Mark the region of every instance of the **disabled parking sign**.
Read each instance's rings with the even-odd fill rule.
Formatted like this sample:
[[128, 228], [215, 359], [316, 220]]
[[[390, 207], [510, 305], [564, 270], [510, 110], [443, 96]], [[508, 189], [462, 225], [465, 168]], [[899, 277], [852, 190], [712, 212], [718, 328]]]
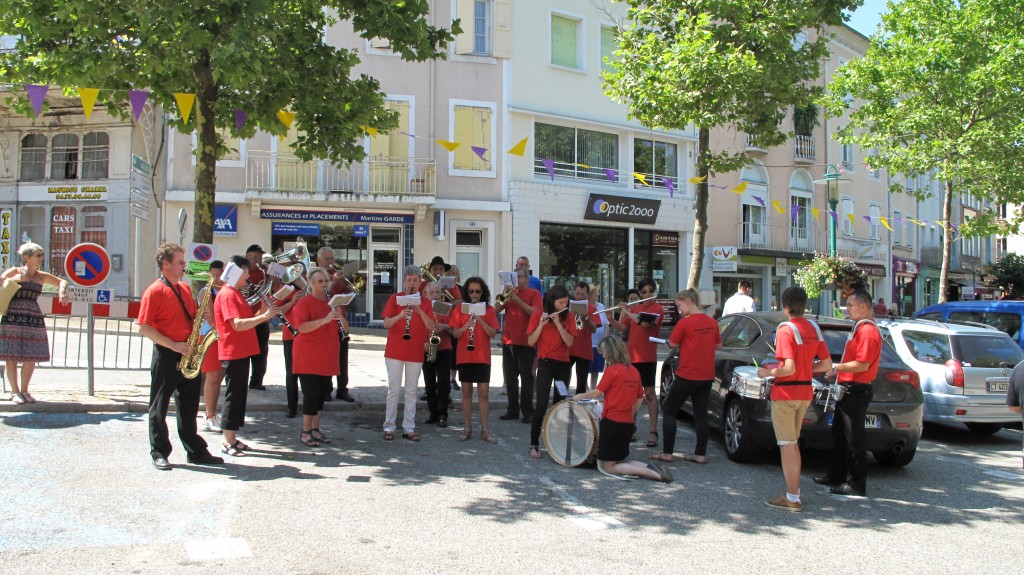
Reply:
[[93, 287], [105, 281], [111, 270], [111, 263], [108, 253], [103, 247], [93, 243], [81, 243], [69, 250], [64, 263], [64, 270], [69, 280], [80, 286], [87, 287]]

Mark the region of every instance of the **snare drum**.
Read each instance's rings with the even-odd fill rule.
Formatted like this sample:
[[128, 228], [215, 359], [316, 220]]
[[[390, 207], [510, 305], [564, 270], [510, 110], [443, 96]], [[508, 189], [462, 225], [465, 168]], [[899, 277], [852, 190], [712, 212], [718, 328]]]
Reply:
[[750, 366], [741, 366], [734, 368], [730, 390], [741, 396], [756, 399], [770, 399], [772, 385], [774, 381], [775, 377], [760, 378], [757, 374], [758, 368]]
[[545, 416], [542, 435], [545, 447], [550, 457], [556, 462], [564, 466], [575, 467], [592, 461], [596, 458], [599, 433], [599, 423], [604, 405], [594, 400], [582, 401], [578, 403], [569, 398], [554, 405]]
[[823, 384], [815, 379], [812, 383], [814, 389], [813, 394], [815, 404], [824, 406], [823, 412], [827, 414], [833, 411], [838, 401], [842, 399], [845, 394], [846, 388], [837, 382], [827, 383]]

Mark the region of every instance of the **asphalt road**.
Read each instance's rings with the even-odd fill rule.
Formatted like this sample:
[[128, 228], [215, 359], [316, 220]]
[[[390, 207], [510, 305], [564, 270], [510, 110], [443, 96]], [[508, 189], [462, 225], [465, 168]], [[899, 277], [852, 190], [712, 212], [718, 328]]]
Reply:
[[[144, 414], [0, 414], [0, 569], [5, 573], [444, 573], [882, 573], [1013, 573], [1020, 565], [1019, 541], [1024, 540], [1024, 476], [1021, 469], [1021, 431], [1005, 429], [994, 436], [976, 436], [959, 427], [929, 427], [915, 459], [906, 469], [870, 468], [869, 499], [832, 497], [809, 480], [826, 466], [827, 453], [805, 452], [804, 513], [794, 514], [769, 509], [762, 502], [784, 491], [776, 455], [744, 466], [727, 461], [719, 438], [711, 442], [708, 466], [672, 463], [676, 483], [624, 482], [602, 476], [592, 467], [566, 469], [547, 459], [535, 461], [527, 457], [528, 426], [517, 422], [493, 422], [498, 445], [456, 441], [462, 418], [454, 413], [448, 430], [419, 425], [423, 442], [382, 441], [380, 412], [331, 412], [321, 426], [336, 442], [314, 450], [298, 444], [299, 423], [272, 412], [254, 414], [240, 434], [257, 451], [219, 467], [189, 466], [175, 436], [171, 472], [158, 472], [150, 466]], [[693, 433], [689, 421], [682, 421], [678, 451], [693, 449]], [[653, 450], [634, 443], [633, 458], [646, 459]]]

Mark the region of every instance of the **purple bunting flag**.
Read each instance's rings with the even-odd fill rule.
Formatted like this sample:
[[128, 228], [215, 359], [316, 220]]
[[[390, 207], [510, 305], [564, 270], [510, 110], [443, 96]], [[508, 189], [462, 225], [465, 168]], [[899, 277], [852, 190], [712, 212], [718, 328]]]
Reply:
[[554, 181], [554, 161], [550, 159], [546, 158], [540, 158], [543, 165], [544, 165], [546, 170], [552, 181]]
[[481, 147], [475, 146], [471, 146], [472, 151], [483, 161], [487, 161], [485, 160], [484, 155], [489, 149]]
[[799, 214], [800, 208], [801, 207], [797, 204], [793, 204], [792, 206], [791, 204], [791, 219], [795, 222], [796, 222]]
[[833, 210], [829, 210], [828, 212], [831, 217], [832, 217], [834, 225], [838, 225], [838, 217], [837, 212]]
[[617, 170], [610, 168], [605, 168], [604, 171], [605, 174], [608, 178], [610, 182], [615, 183], [617, 182]]
[[674, 197], [674, 185], [672, 181], [669, 177], [662, 177], [662, 181], [665, 187], [669, 191], [670, 198]]
[[134, 118], [138, 123], [149, 95], [149, 92], [145, 90], [129, 90], [129, 98], [133, 113]]
[[861, 217], [863, 217], [870, 225], [872, 223], [872, 219], [871, 216], [865, 215]]
[[38, 117], [41, 111], [49, 85], [36, 85], [28, 84], [26, 87], [26, 91], [34, 109], [35, 116]]
[[236, 128], [237, 132], [241, 132], [246, 122], [248, 116], [247, 113], [240, 109], [235, 108], [234, 111], [234, 115], [236, 124]]
[[759, 196], [751, 196], [755, 201], [759, 203], [761, 207], [766, 207], [765, 201]]

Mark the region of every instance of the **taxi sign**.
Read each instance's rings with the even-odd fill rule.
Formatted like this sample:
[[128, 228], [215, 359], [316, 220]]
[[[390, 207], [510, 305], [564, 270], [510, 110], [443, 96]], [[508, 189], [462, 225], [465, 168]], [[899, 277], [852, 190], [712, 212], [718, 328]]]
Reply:
[[93, 287], [105, 281], [111, 270], [111, 263], [108, 253], [103, 247], [93, 243], [81, 243], [69, 250], [64, 263], [64, 270], [69, 280], [80, 286], [87, 287]]

